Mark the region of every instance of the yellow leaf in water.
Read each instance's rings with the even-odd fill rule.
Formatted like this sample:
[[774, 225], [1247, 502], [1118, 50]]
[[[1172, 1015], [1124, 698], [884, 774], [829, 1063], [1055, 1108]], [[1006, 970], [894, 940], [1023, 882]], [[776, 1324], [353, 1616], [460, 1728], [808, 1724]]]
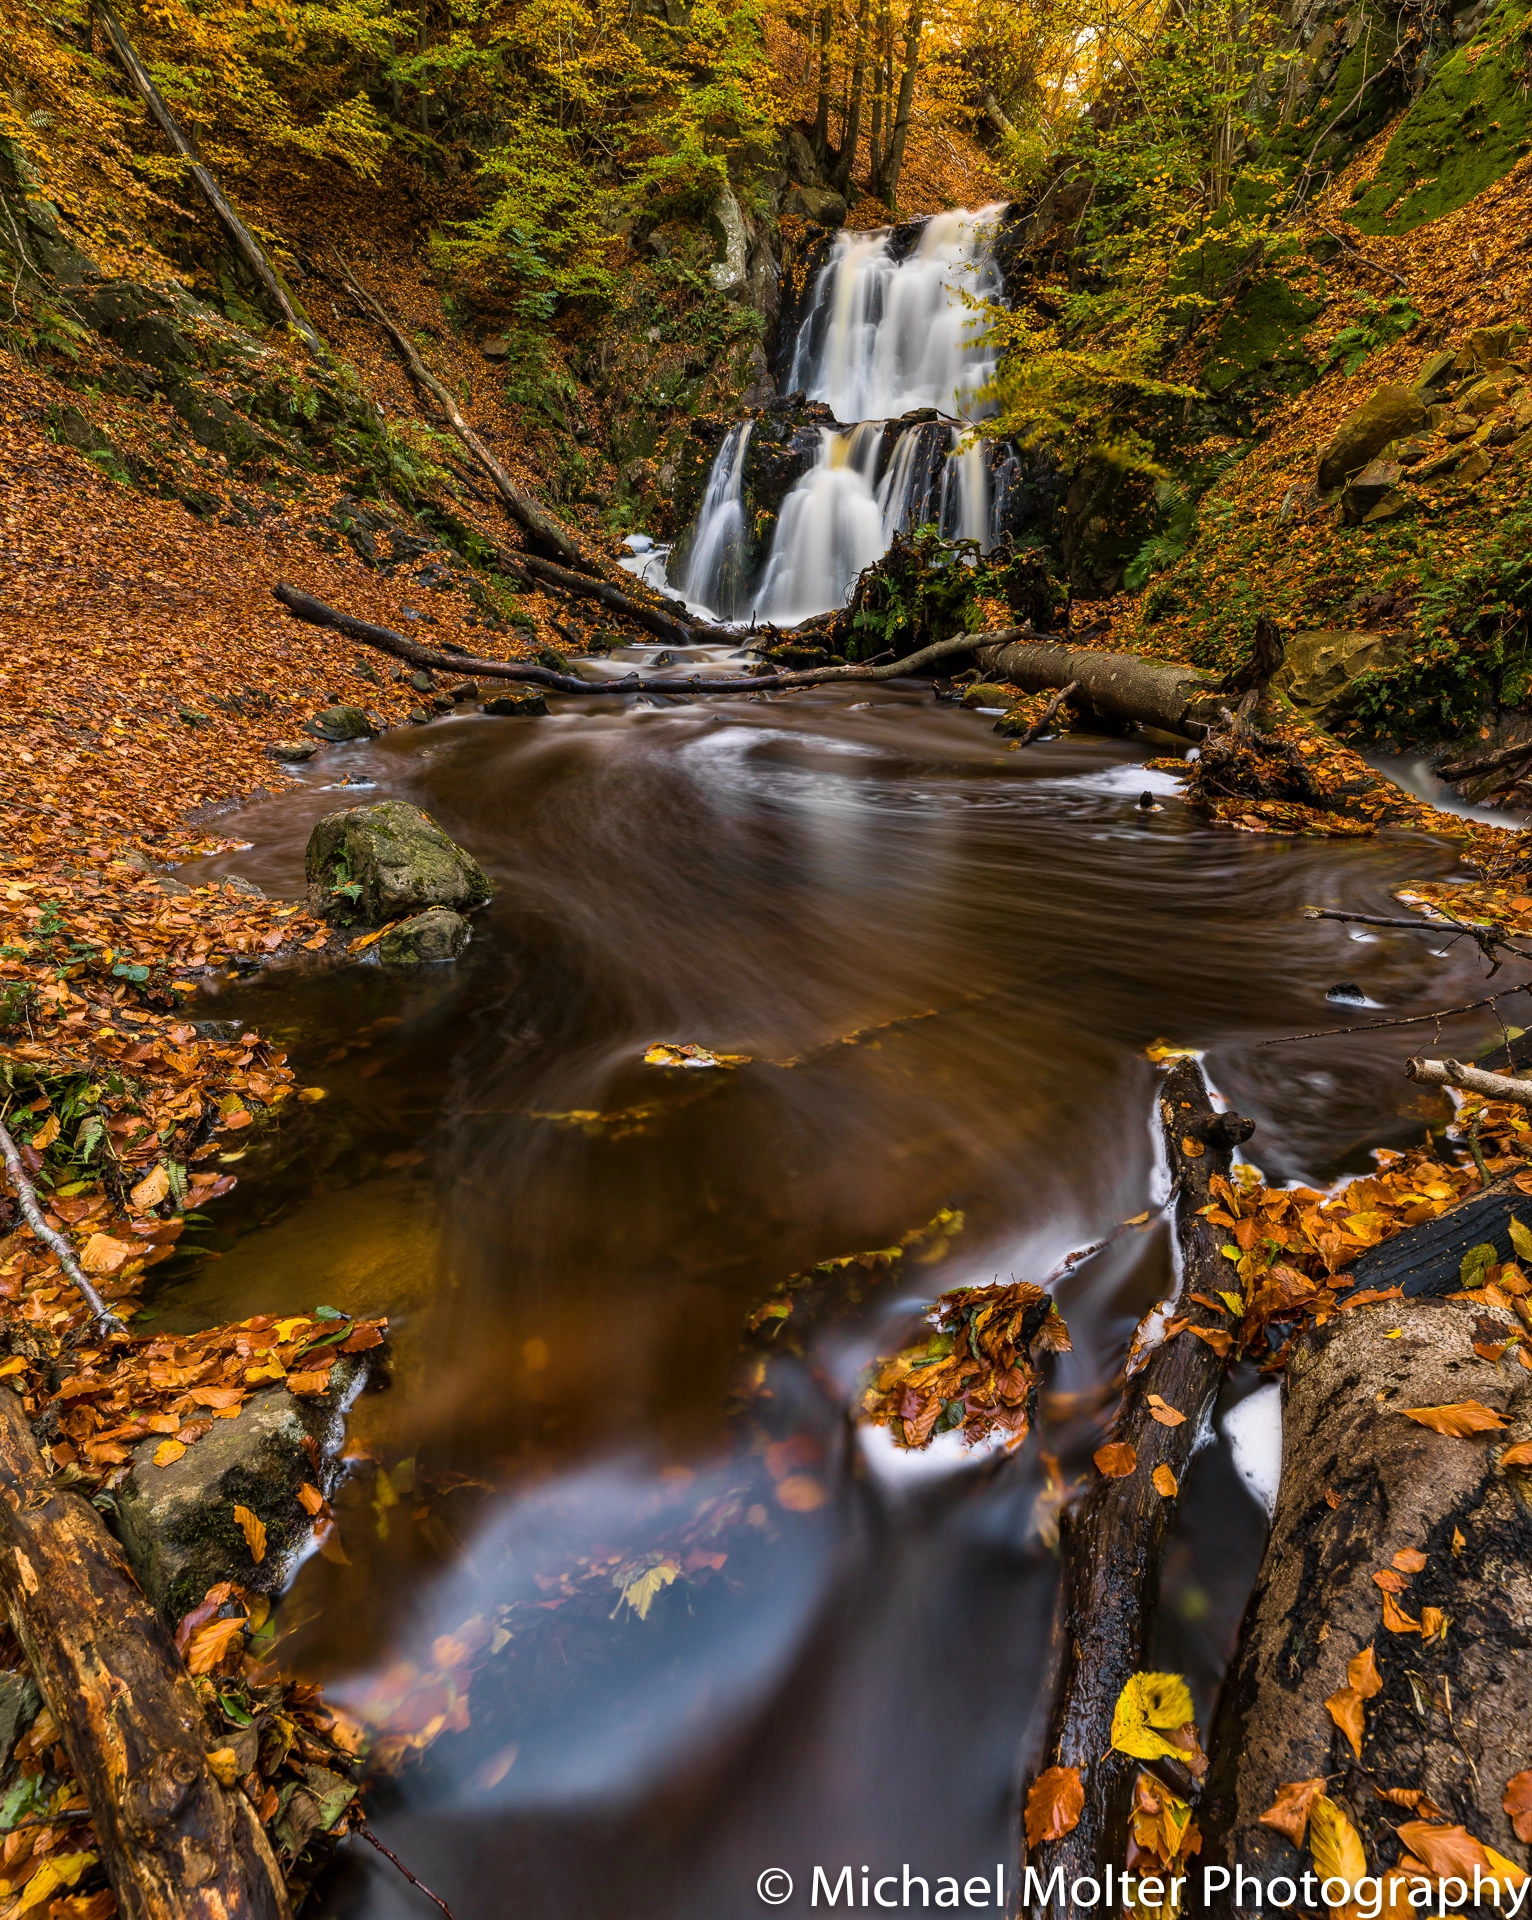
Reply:
[[1154, 1062], [1159, 1063], [1180, 1059], [1195, 1059], [1200, 1057], [1196, 1049], [1175, 1046], [1161, 1037], [1152, 1042], [1145, 1050], [1145, 1057]]
[[166, 1439], [157, 1448], [153, 1456], [153, 1464], [161, 1468], [167, 1467], [183, 1456], [187, 1450], [183, 1443], [174, 1439]]
[[327, 1089], [315, 1086], [302, 1089], [297, 1093], [297, 1098], [301, 1103], [313, 1104], [323, 1100], [327, 1097]]
[[667, 1560], [625, 1578], [620, 1573], [613, 1582], [620, 1587], [619, 1599], [609, 1618], [615, 1618], [624, 1602], [644, 1621], [658, 1594], [675, 1581], [681, 1570], [678, 1562]]
[[131, 1191], [130, 1198], [135, 1211], [144, 1212], [161, 1203], [167, 1196], [170, 1190], [169, 1173], [162, 1163], [152, 1169]]
[[243, 1533], [254, 1562], [259, 1565], [264, 1557], [266, 1546], [266, 1529], [264, 1523], [247, 1507], [236, 1504], [233, 1510], [233, 1517]]

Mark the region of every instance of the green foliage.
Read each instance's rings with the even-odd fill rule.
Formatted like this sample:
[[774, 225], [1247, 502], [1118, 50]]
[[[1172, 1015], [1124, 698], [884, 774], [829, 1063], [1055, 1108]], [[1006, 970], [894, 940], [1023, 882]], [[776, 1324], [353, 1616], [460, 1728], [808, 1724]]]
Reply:
[[844, 649], [847, 660], [864, 660], [890, 651], [899, 657], [941, 638], [964, 632], [978, 632], [986, 625], [984, 601], [1003, 601], [1014, 621], [1028, 620], [1045, 632], [1066, 603], [1065, 592], [1052, 575], [1041, 549], [1000, 547], [984, 557], [976, 540], [944, 540], [936, 526], [927, 525], [896, 537], [883, 559], [863, 574], [851, 602], [850, 637]]
[[1195, 537], [1197, 529], [1197, 509], [1195, 503], [1180, 486], [1163, 482], [1156, 490], [1156, 504], [1165, 516], [1162, 526], [1144, 541], [1123, 573], [1123, 586], [1131, 591], [1139, 591], [1151, 579], [1181, 558]]
[[1369, 295], [1363, 297], [1363, 313], [1334, 336], [1324, 365], [1325, 371], [1339, 363], [1346, 378], [1354, 375], [1373, 352], [1408, 333], [1421, 320], [1421, 313], [1406, 296], [1397, 295], [1382, 304]]
[[1396, 128], [1370, 185], [1361, 195], [1349, 217], [1362, 232], [1400, 234], [1458, 208], [1501, 177], [1532, 148], [1532, 15], [1524, 0], [1505, 0], [1470, 43], [1445, 58]]
[[730, 160], [751, 155], [762, 160], [778, 134], [783, 116], [764, 53], [765, 0], [694, 0], [685, 34], [679, 35], [674, 57], [688, 78], [644, 129], [646, 139], [659, 145], [637, 170], [628, 195], [635, 209], [679, 199], [699, 202], [728, 184]]

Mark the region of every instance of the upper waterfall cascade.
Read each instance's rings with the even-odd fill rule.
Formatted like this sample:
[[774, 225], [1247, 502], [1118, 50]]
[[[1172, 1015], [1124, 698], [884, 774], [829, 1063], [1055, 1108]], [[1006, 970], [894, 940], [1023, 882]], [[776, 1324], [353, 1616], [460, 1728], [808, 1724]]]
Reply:
[[[839, 234], [814, 281], [790, 359], [789, 390], [826, 405], [840, 425], [821, 427], [815, 463], [786, 493], [764, 563], [754, 558], [745, 485], [752, 420], [731, 429], [715, 458], [703, 501], [669, 580], [656, 580], [656, 554], [636, 563], [651, 578], [712, 619], [792, 624], [846, 603], [862, 570], [884, 555], [896, 534], [933, 523], [949, 538], [974, 538], [986, 551], [998, 534], [992, 446], [967, 431], [986, 411], [982, 396], [996, 365], [979, 302], [998, 300], [1003, 285], [987, 243], [987, 228], [1001, 207], [933, 215], [910, 251], [897, 248], [895, 229]], [[935, 408], [936, 419], [899, 427], [902, 415]]]

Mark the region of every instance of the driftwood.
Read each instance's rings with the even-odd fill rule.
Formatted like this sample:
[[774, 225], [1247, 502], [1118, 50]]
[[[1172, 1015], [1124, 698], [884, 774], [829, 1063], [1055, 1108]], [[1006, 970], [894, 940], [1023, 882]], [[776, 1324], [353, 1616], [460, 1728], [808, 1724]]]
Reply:
[[353, 618], [284, 583], [273, 589], [274, 597], [299, 619], [340, 632], [402, 660], [428, 669], [533, 684], [555, 692], [577, 695], [606, 695], [645, 692], [684, 696], [776, 691], [840, 682], [879, 682], [915, 673], [939, 660], [972, 650], [972, 639], [965, 636], [938, 642], [906, 658], [877, 665], [863, 664], [751, 675], [678, 678], [632, 674], [614, 680], [586, 680], [530, 664], [497, 661], [424, 647], [396, 631]]
[[61, 1490], [45, 1471], [19, 1396], [0, 1387], [0, 1594], [87, 1799], [123, 1920], [290, 1920], [290, 1906], [282, 1874], [247, 1794], [221, 1786], [208, 1765], [209, 1729], [193, 1681], [95, 1509], [81, 1495]]
[[1346, 1271], [1351, 1284], [1343, 1300], [1361, 1292], [1371, 1293], [1399, 1287], [1405, 1297], [1448, 1294], [1460, 1290], [1462, 1258], [1474, 1247], [1492, 1245], [1498, 1262], [1516, 1258], [1510, 1235], [1510, 1220], [1516, 1216], [1532, 1228], [1532, 1199], [1521, 1192], [1509, 1175], [1468, 1196], [1433, 1219], [1395, 1235], [1366, 1250]]
[[57, 1257], [66, 1276], [87, 1303], [101, 1332], [123, 1331], [124, 1323], [112, 1313], [106, 1302], [84, 1274], [67, 1239], [48, 1224], [13, 1137], [4, 1124], [0, 1122], [0, 1149], [26, 1218], [33, 1232]]
[[[1045, 1886], [1062, 1867], [1065, 1897], [1058, 1914], [1091, 1913], [1067, 1897], [1077, 1877], [1099, 1876], [1103, 1862], [1124, 1860], [1128, 1803], [1138, 1762], [1110, 1749], [1113, 1710], [1128, 1679], [1147, 1665], [1160, 1563], [1178, 1502], [1155, 1489], [1151, 1473], [1164, 1464], [1180, 1483], [1220, 1389], [1233, 1322], [1190, 1301], [1194, 1291], [1215, 1299], [1230, 1270], [1219, 1249], [1224, 1237], [1197, 1213], [1210, 1199], [1210, 1177], [1230, 1172], [1231, 1139], [1248, 1138], [1254, 1126], [1231, 1115], [1215, 1115], [1198, 1065], [1181, 1060], [1167, 1073], [1159, 1097], [1160, 1118], [1177, 1193], [1176, 1233], [1184, 1271], [1175, 1317], [1188, 1327], [1156, 1347], [1130, 1381], [1109, 1440], [1134, 1448], [1136, 1468], [1122, 1478], [1099, 1475], [1077, 1508], [1063, 1516], [1064, 1570], [1060, 1620], [1062, 1675], [1042, 1768], [1079, 1768], [1085, 1797], [1078, 1824], [1062, 1839], [1042, 1843], [1028, 1860]], [[1186, 1417], [1170, 1427], [1153, 1419], [1150, 1394]], [[1222, 1335], [1215, 1345], [1197, 1336], [1192, 1327]], [[1191, 1793], [1189, 1778], [1172, 1783], [1184, 1795]]]
[[314, 352], [323, 353], [323, 343], [309, 322], [299, 313], [255, 238], [240, 220], [156, 86], [107, 0], [93, 0], [94, 9], [128, 78], [172, 147], [187, 163], [189, 173], [234, 246], [285, 321], [298, 332]]
[[1079, 689], [1076, 681], [1058, 690], [1048, 702], [1040, 716], [1017, 738], [1015, 745], [1020, 748], [1030, 745], [1049, 730], [1065, 700]]
[[432, 374], [412, 342], [377, 300], [360, 286], [336, 254], [346, 287], [386, 332], [401, 357], [412, 380], [441, 411], [454, 432], [492, 484], [505, 507], [529, 538], [583, 574], [595, 571], [566, 528], [529, 495], [518, 488], [475, 429], [469, 424], [448, 389]]
[[[1379, 1790], [1419, 1791], [1478, 1840], [1518, 1862], [1525, 1856], [1501, 1804], [1509, 1778], [1528, 1766], [1532, 1715], [1532, 1537], [1523, 1472], [1500, 1465], [1506, 1446], [1532, 1436], [1532, 1375], [1519, 1365], [1484, 1357], [1475, 1346], [1506, 1340], [1519, 1324], [1508, 1314], [1465, 1302], [1396, 1300], [1339, 1314], [1298, 1341], [1285, 1374], [1281, 1482], [1272, 1532], [1215, 1719], [1212, 1765], [1197, 1814], [1205, 1843], [1194, 1869], [1199, 1890], [1207, 1867], [1245, 1870], [1244, 1897], [1236, 1909], [1237, 1882], [1207, 1903], [1212, 1913], [1246, 1920], [1257, 1908], [1276, 1909], [1264, 1891], [1273, 1876], [1299, 1877], [1317, 1864], [1280, 1831], [1260, 1822], [1281, 1786], [1324, 1778], [1324, 1792], [1345, 1808], [1364, 1841], [1368, 1873], [1382, 1873], [1406, 1852], [1413, 1807], [1381, 1799]], [[1382, 1688], [1357, 1701], [1363, 1720], [1360, 1760], [1326, 1708], [1348, 1686], [1348, 1665], [1371, 1645]], [[1505, 1418], [1505, 1427], [1453, 1438], [1404, 1417], [1401, 1409], [1448, 1405], [1473, 1399]], [[1395, 1626], [1386, 1627], [1375, 1571], [1391, 1572], [1401, 1551], [1406, 1557]], [[1424, 1639], [1426, 1607], [1447, 1616], [1446, 1635]], [[1411, 1912], [1402, 1893], [1388, 1916]]]
[[1407, 1079], [1427, 1086], [1450, 1087], [1475, 1093], [1485, 1098], [1532, 1106], [1532, 1080], [1511, 1078], [1451, 1059], [1436, 1061], [1416, 1057], [1408, 1060], [1405, 1071]]
[[1218, 723], [1221, 682], [1213, 676], [1139, 655], [1097, 651], [1039, 639], [1027, 629], [1015, 628], [983, 636], [975, 644], [975, 653], [987, 678], [1008, 681], [1031, 693], [1061, 688], [1076, 682], [1080, 698], [1104, 718], [1133, 722], [1200, 741]]
[[675, 645], [692, 645], [712, 639], [724, 644], [737, 645], [742, 637], [737, 631], [691, 620], [679, 606], [676, 616], [652, 607], [608, 582], [575, 572], [534, 555], [509, 553], [498, 549], [496, 563], [501, 570], [521, 576], [529, 586], [548, 585], [570, 596], [592, 598], [617, 615], [629, 620]]

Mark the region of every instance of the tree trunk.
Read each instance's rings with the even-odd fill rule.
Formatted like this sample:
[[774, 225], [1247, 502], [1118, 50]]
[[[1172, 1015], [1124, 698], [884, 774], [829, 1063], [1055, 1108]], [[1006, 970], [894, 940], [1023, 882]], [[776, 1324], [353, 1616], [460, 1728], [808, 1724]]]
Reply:
[[1129, 721], [1200, 740], [1217, 721], [1219, 680], [1187, 668], [1134, 655], [1071, 647], [1063, 642], [1039, 641], [1016, 628], [976, 639], [975, 654], [987, 678], [1012, 682], [1030, 693], [1058, 688], [1077, 681], [1080, 691], [1076, 697], [1106, 718]]
[[[1124, 1859], [1128, 1803], [1139, 1762], [1110, 1749], [1115, 1703], [1132, 1675], [1146, 1666], [1162, 1558], [1178, 1499], [1161, 1495], [1150, 1477], [1158, 1466], [1167, 1465], [1179, 1486], [1223, 1380], [1233, 1322], [1188, 1300], [1193, 1291], [1215, 1296], [1230, 1270], [1220, 1251], [1225, 1236], [1202, 1219], [1197, 1209], [1209, 1203], [1211, 1176], [1229, 1173], [1232, 1143], [1250, 1136], [1250, 1123], [1214, 1114], [1199, 1066], [1180, 1060], [1162, 1082], [1158, 1106], [1171, 1172], [1178, 1185], [1174, 1224], [1184, 1272], [1174, 1320], [1224, 1336], [1216, 1346], [1186, 1330], [1163, 1340], [1129, 1381], [1110, 1439], [1133, 1447], [1136, 1465], [1125, 1477], [1098, 1476], [1080, 1504], [1063, 1520], [1064, 1568], [1058, 1633], [1063, 1669], [1043, 1766], [1079, 1769], [1085, 1801], [1076, 1827], [1059, 1840], [1041, 1843], [1030, 1862], [1044, 1884], [1062, 1867], [1066, 1898], [1057, 1912], [1092, 1920], [1093, 1909], [1074, 1905], [1066, 1893], [1078, 1876], [1099, 1878], [1104, 1862]], [[1167, 1426], [1152, 1418], [1150, 1394], [1186, 1417], [1180, 1425]]]
[[907, 138], [918, 66], [920, 40], [923, 26], [922, 0], [911, 0], [905, 31], [905, 63], [900, 82], [896, 112], [885, 158], [882, 176], [875, 185], [876, 196], [892, 210], [896, 210], [898, 186]]
[[415, 384], [439, 407], [456, 434], [494, 486], [504, 505], [531, 540], [581, 572], [594, 575], [598, 570], [581, 552], [570, 533], [532, 497], [519, 490], [476, 431], [469, 425], [447, 388], [429, 370], [408, 336], [397, 326], [382, 305], [364, 290], [341, 262], [341, 271], [349, 291], [371, 312], [393, 342]]
[[[1532, 1376], [1521, 1365], [1482, 1357], [1474, 1345], [1499, 1345], [1519, 1328], [1510, 1311], [1430, 1298], [1362, 1306], [1308, 1332], [1295, 1348], [1284, 1378], [1282, 1478], [1272, 1532], [1215, 1719], [1212, 1766], [1199, 1814], [1205, 1845], [1197, 1866], [1241, 1867], [1259, 1880], [1299, 1876], [1314, 1863], [1282, 1833], [1259, 1822], [1281, 1785], [1324, 1777], [1362, 1836], [1370, 1874], [1397, 1863], [1403, 1847], [1394, 1831], [1413, 1810], [1381, 1800], [1376, 1789], [1422, 1790], [1451, 1822], [1516, 1862], [1526, 1857], [1501, 1806], [1507, 1781], [1529, 1765], [1532, 1718], [1532, 1536], [1526, 1471], [1501, 1465], [1506, 1445], [1532, 1437]], [[1448, 1618], [1444, 1638], [1386, 1628], [1374, 1573], [1407, 1548], [1427, 1556], [1395, 1601], [1409, 1621], [1433, 1606]], [[1360, 1761], [1326, 1709], [1326, 1699], [1347, 1687], [1349, 1662], [1371, 1645], [1383, 1688], [1366, 1699]], [[1451, 1438], [1403, 1417], [1401, 1410], [1473, 1400], [1506, 1417], [1504, 1429]], [[1211, 1912], [1233, 1915], [1233, 1887], [1212, 1893]], [[1250, 1893], [1241, 1910], [1246, 1916], [1263, 1896]]]
[[44, 1469], [19, 1396], [0, 1387], [0, 1594], [91, 1807], [90, 1811], [123, 1920], [291, 1920], [282, 1872], [244, 1790], [222, 1788], [208, 1766], [209, 1728], [191, 1678], [93, 1506], [77, 1494], [57, 1491]]
[[855, 47], [848, 104], [844, 122], [840, 151], [832, 177], [832, 185], [849, 200], [851, 177], [856, 162], [860, 133], [862, 102], [864, 92], [870, 0], [859, 0]]
[[828, 152], [828, 136], [830, 105], [832, 41], [834, 20], [833, 6], [827, 4], [822, 7], [819, 14], [819, 86], [812, 137], [813, 152], [821, 167], [825, 163]]
[[892, 105], [887, 79], [887, 56], [892, 30], [890, 0], [881, 0], [875, 35], [873, 64], [874, 82], [869, 137], [869, 179], [875, 194], [882, 171], [885, 127], [891, 131]]
[[259, 245], [230, 206], [210, 171], [202, 164], [189, 137], [184, 133], [145, 67], [107, 0], [92, 0], [121, 65], [152, 116], [176, 152], [187, 162], [190, 174], [238, 252], [285, 321], [296, 330], [315, 353], [323, 352], [322, 342], [310, 323], [299, 313]]

